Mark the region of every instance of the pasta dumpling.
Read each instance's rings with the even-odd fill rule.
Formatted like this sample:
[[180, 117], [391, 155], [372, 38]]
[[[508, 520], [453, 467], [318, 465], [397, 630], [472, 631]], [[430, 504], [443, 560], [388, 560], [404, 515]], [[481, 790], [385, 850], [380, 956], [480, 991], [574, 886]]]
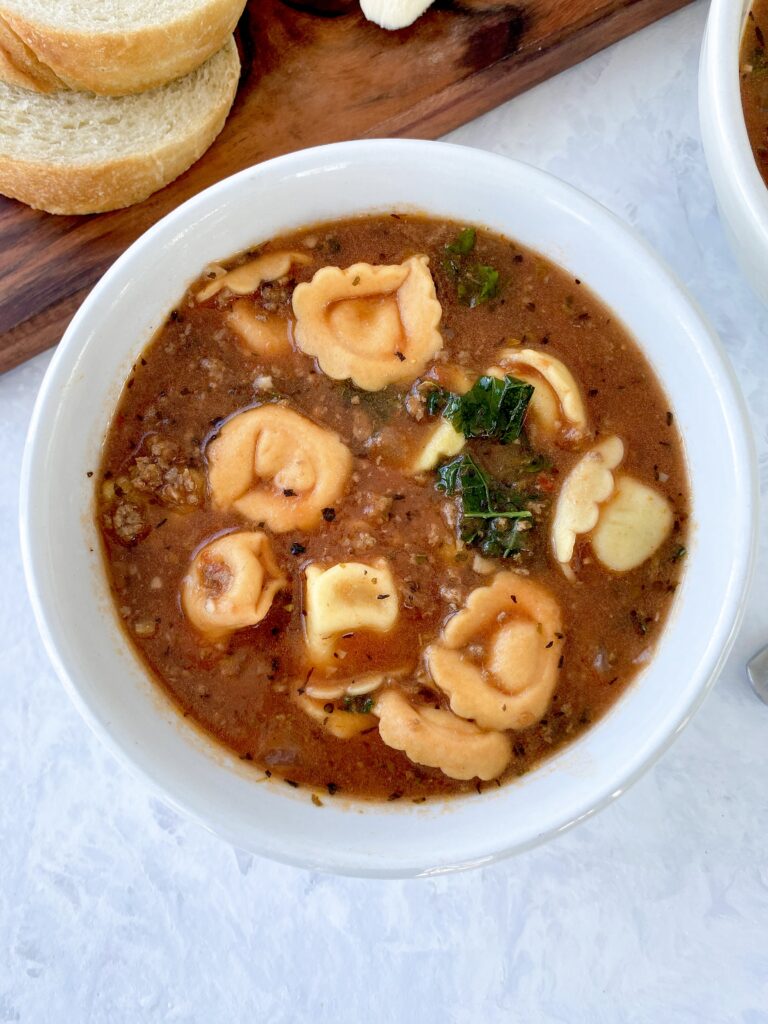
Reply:
[[456, 455], [463, 449], [467, 441], [463, 434], [455, 430], [451, 423], [446, 420], [441, 420], [437, 425], [430, 428], [426, 440], [418, 450], [410, 466], [410, 472], [414, 474], [426, 472], [433, 469], [443, 461]]
[[[304, 712], [316, 721], [328, 732], [340, 739], [348, 739], [378, 726], [378, 719], [368, 710], [369, 702], [365, 699], [386, 684], [402, 675], [403, 671], [364, 673], [350, 678], [338, 679], [327, 677], [316, 683], [314, 674], [294, 695], [297, 704]], [[366, 702], [353, 711], [337, 706], [333, 703], [343, 698], [345, 703], [361, 698]]]
[[370, 713], [362, 713], [344, 710], [333, 706], [329, 701], [310, 697], [308, 694], [296, 692], [294, 696], [295, 701], [302, 711], [319, 724], [325, 731], [339, 739], [350, 739], [357, 735], [376, 728], [378, 722], [376, 716]]
[[638, 567], [656, 552], [671, 531], [674, 517], [671, 508], [665, 498], [654, 489], [629, 476], [620, 476], [616, 482], [613, 494], [601, 509], [599, 520], [591, 536], [591, 544], [594, 554], [605, 567], [616, 572], [626, 572]]
[[226, 319], [227, 325], [252, 352], [265, 359], [273, 359], [290, 352], [290, 343], [288, 335], [288, 323], [285, 319], [258, 311], [248, 299], [239, 299], [234, 303]]
[[378, 672], [364, 673], [350, 677], [339, 679], [329, 676], [319, 679], [313, 674], [303, 688], [305, 693], [310, 697], [317, 700], [330, 701], [346, 698], [363, 697], [374, 692], [387, 682], [390, 682], [403, 675], [403, 670], [393, 672]]
[[[407, 473], [416, 474], [431, 471], [443, 461], [459, 454], [466, 444], [465, 436], [454, 428], [448, 420], [442, 418], [435, 424], [431, 424], [426, 430], [420, 429], [420, 443], [404, 468]], [[440, 364], [433, 369], [428, 380], [457, 394], [464, 394], [472, 388], [473, 379], [471, 375], [464, 367], [454, 364]]]
[[335, 433], [315, 424], [305, 417], [281, 405], [271, 403], [237, 414], [226, 423], [207, 449], [208, 477], [213, 501], [218, 508], [233, 508], [254, 522], [263, 522], [276, 534], [296, 529], [309, 530], [322, 523], [322, 509], [332, 505], [343, 495], [352, 467], [352, 455]]
[[583, 456], [569, 474], [562, 487], [555, 510], [552, 528], [552, 548], [563, 571], [570, 578], [575, 577], [570, 564], [578, 535], [589, 534], [593, 553], [604, 567], [616, 572], [626, 572], [639, 566], [656, 552], [671, 531], [674, 517], [668, 501], [654, 489], [628, 475], [614, 473], [624, 457], [624, 445], [618, 437], [612, 435]]
[[535, 389], [529, 406], [527, 418], [528, 428], [534, 437], [554, 441], [558, 440], [573, 444], [582, 439], [588, 428], [588, 419], [579, 387], [570, 371], [563, 362], [538, 350], [509, 348], [498, 353], [499, 365], [490, 369], [487, 373], [499, 377], [511, 371], [515, 377], [532, 385]]
[[463, 395], [471, 389], [477, 378], [477, 374], [457, 363], [438, 363], [432, 369], [427, 379], [431, 379], [439, 386], [447, 389], [457, 394]]
[[206, 302], [224, 288], [237, 295], [246, 295], [255, 292], [262, 283], [274, 281], [288, 274], [294, 265], [308, 265], [311, 261], [311, 257], [305, 253], [293, 251], [267, 253], [218, 276], [197, 293], [196, 298], [198, 302]]
[[305, 569], [306, 586], [305, 601], [307, 646], [315, 661], [323, 662], [331, 659], [341, 636], [360, 630], [370, 630], [381, 633], [389, 632], [396, 624], [400, 612], [397, 586], [386, 560], [381, 559], [369, 564], [358, 562], [344, 562], [325, 568], [312, 564]]
[[197, 553], [182, 583], [181, 596], [183, 610], [190, 622], [200, 631], [213, 637], [222, 636], [240, 629], [258, 624], [267, 614], [278, 591], [287, 585], [287, 579], [277, 565], [268, 537], [262, 531], [237, 531], [222, 536], [206, 545]]
[[451, 708], [458, 716], [475, 720], [484, 729], [524, 729], [536, 723], [545, 713], [555, 689], [563, 639], [560, 609], [552, 596], [541, 585], [513, 572], [505, 571], [497, 574], [490, 585], [478, 588], [471, 593], [464, 607], [448, 621], [439, 640], [426, 649], [427, 666], [434, 681], [448, 695]]
[[502, 774], [510, 761], [512, 752], [509, 737], [499, 731], [486, 731], [445, 709], [412, 705], [403, 694], [394, 689], [387, 689], [378, 696], [374, 709], [379, 718], [379, 734], [386, 745], [404, 752], [408, 758], [418, 764], [439, 769], [450, 778], [464, 780], [476, 777], [488, 781]]
[[375, 392], [391, 384], [414, 381], [442, 348], [443, 340], [438, 329], [442, 311], [436, 296], [427, 256], [413, 256], [398, 265], [355, 264], [346, 269], [327, 267], [318, 270], [310, 282], [298, 285], [293, 294], [293, 309], [296, 320], [294, 335], [298, 349], [316, 358], [325, 375], [337, 380], [350, 379], [361, 388]]
[[574, 577], [570, 565], [578, 535], [588, 533], [596, 526], [600, 513], [600, 505], [609, 499], [614, 489], [614, 471], [624, 458], [624, 445], [620, 438], [614, 435], [607, 438], [588, 451], [576, 464], [563, 483], [556, 505], [551, 531], [551, 539], [554, 555], [564, 572], [570, 578]]

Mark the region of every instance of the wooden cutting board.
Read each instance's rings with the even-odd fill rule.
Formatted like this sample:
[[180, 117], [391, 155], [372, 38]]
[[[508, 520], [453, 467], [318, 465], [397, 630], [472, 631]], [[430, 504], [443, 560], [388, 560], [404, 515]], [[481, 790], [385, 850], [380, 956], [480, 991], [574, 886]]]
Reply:
[[[355, 0], [299, 0], [314, 4], [315, 10], [298, 9], [281, 0], [249, 1], [238, 30], [244, 74], [230, 118], [211, 150], [187, 173], [143, 203], [128, 209], [85, 217], [55, 217], [0, 197], [0, 373], [58, 342], [71, 317], [97, 279], [126, 247], [154, 222], [195, 193], [230, 174], [269, 157], [316, 144], [362, 137], [402, 136], [433, 139], [689, 2], [678, 0], [442, 0], [410, 28], [390, 34], [364, 20]], [[323, 5], [335, 11], [335, 16], [317, 12]]]

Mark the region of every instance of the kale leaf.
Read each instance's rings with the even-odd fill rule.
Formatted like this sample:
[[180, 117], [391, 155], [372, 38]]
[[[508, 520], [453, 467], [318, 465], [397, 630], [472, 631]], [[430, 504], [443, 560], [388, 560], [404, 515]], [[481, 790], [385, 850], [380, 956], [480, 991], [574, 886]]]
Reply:
[[465, 268], [457, 284], [457, 295], [461, 304], [474, 308], [497, 296], [499, 291], [500, 276], [497, 270], [489, 266], [478, 263]]
[[446, 257], [443, 262], [443, 269], [456, 283], [457, 295], [460, 303], [473, 308], [484, 303], [498, 295], [500, 288], [500, 276], [498, 271], [494, 268], [479, 262], [471, 262], [469, 258], [474, 251], [476, 242], [476, 229], [468, 227], [461, 230], [456, 239], [445, 246]]
[[503, 445], [520, 437], [529, 403], [535, 390], [533, 386], [508, 374], [502, 380], [490, 375], [482, 375], [469, 391], [461, 396], [437, 387], [428, 394], [426, 402], [427, 411], [434, 416], [439, 410], [458, 432], [469, 438], [482, 438], [498, 440]]
[[476, 230], [470, 226], [462, 229], [455, 240], [445, 246], [446, 252], [452, 255], [466, 255], [473, 251], [476, 241]]
[[458, 497], [460, 505], [459, 535], [465, 544], [477, 547], [486, 556], [508, 557], [521, 549], [523, 531], [520, 527], [521, 522], [532, 518], [531, 512], [523, 507], [523, 500], [512, 488], [506, 487], [491, 478], [470, 454], [464, 453], [438, 468], [436, 487], [447, 495]]
[[391, 386], [386, 387], [379, 391], [372, 392], [359, 388], [350, 381], [343, 381], [341, 392], [342, 401], [350, 405], [355, 404], [368, 413], [375, 427], [379, 427], [389, 421], [402, 404], [402, 392]]
[[454, 397], [452, 392], [439, 386], [430, 387], [426, 395], [425, 404], [427, 413], [433, 417], [442, 413], [450, 399]]

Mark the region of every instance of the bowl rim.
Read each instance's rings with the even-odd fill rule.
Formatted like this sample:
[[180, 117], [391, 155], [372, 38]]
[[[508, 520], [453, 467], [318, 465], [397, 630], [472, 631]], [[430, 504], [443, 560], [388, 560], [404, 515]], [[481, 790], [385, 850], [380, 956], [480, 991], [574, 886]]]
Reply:
[[520, 844], [495, 849], [488, 855], [438, 866], [418, 864], [406, 869], [371, 868], [330, 860], [322, 864], [273, 846], [253, 851], [289, 864], [342, 874], [369, 877], [414, 877], [487, 864], [538, 845], [609, 805], [659, 759], [692, 716], [710, 690], [732, 646], [743, 615], [758, 536], [756, 456], [745, 403], [723, 345], [683, 285], [639, 233], [586, 194], [555, 177], [520, 161], [448, 143], [408, 140], [369, 140], [327, 145], [282, 156], [241, 171], [193, 197], [150, 228], [126, 250], [98, 282], [75, 315], [51, 361], [36, 400], [25, 445], [21, 475], [20, 528], [23, 565], [32, 607], [48, 656], [71, 699], [93, 731], [114, 755], [176, 810], [238, 846], [238, 836], [219, 821], [214, 824], [185, 800], [178, 799], [126, 745], [120, 743], [83, 697], [60, 653], [38, 581], [40, 567], [29, 513], [38, 483], [34, 471], [44, 451], [46, 422], [58, 404], [58, 390], [77, 362], [80, 326], [137, 256], [157, 238], [184, 225], [214, 200], [239, 184], [279, 170], [285, 177], [307, 172], [314, 166], [332, 164], [386, 149], [432, 159], [437, 151], [445, 160], [453, 153], [458, 160], [485, 162], [508, 170], [510, 165], [572, 205], [588, 210], [593, 219], [620, 232], [642, 260], [687, 309], [710, 356], [728, 400], [731, 440], [741, 454], [740, 477], [748, 510], [749, 527], [730, 570], [732, 601], [723, 604], [717, 622], [718, 642], [708, 660], [702, 659], [697, 665], [698, 688], [693, 699], [665, 729], [628, 757], [621, 775], [602, 779], [591, 788], [600, 791], [562, 814], [562, 822]]
[[[705, 29], [699, 73], [699, 102], [704, 146], [719, 201], [734, 204], [752, 237], [768, 255], [768, 186], [761, 176], [749, 140], [741, 97], [739, 68], [741, 44], [746, 16], [752, 5], [752, 0], [712, 0]], [[726, 220], [732, 212], [726, 209]]]

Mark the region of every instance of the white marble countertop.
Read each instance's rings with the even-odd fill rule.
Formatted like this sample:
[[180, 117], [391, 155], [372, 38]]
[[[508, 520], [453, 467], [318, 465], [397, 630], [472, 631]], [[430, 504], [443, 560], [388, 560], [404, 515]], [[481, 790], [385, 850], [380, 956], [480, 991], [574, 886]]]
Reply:
[[[41, 649], [24, 589], [17, 536], [17, 484], [25, 430], [48, 355], [0, 378], [0, 446], [5, 472], [0, 490], [0, 693], [0, 1022], [262, 1022], [285, 1024], [371, 1020], [407, 1024], [530, 1022], [651, 1024], [768, 1023], [768, 709], [757, 703], [745, 681], [744, 660], [768, 635], [768, 529], [762, 528], [759, 568], [741, 637], [714, 692], [670, 753], [615, 805], [553, 843], [495, 867], [456, 876], [409, 882], [374, 882], [313, 875], [243, 854], [167, 809], [109, 757], [70, 706]], [[699, 2], [452, 134], [452, 140], [525, 159], [581, 187], [638, 228], [686, 282], [724, 337], [747, 397], [760, 453], [763, 496], [768, 489], [768, 314], [749, 292], [726, 246], [702, 152], [696, 108], [696, 72], [707, 5]]]

